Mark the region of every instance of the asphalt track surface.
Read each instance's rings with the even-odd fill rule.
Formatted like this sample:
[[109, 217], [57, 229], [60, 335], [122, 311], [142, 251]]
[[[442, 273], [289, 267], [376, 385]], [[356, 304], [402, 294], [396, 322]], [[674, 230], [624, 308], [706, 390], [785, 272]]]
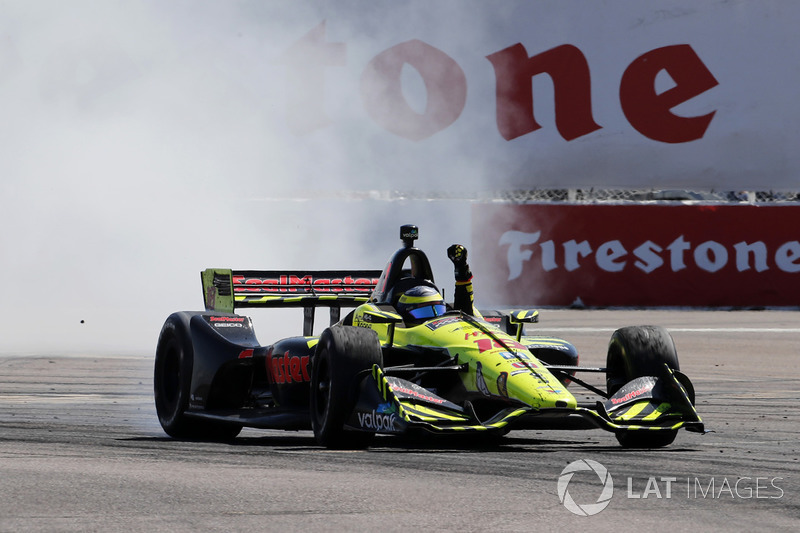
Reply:
[[[537, 330], [568, 339], [579, 348], [582, 364], [602, 366], [611, 331], [624, 325], [659, 324], [668, 328], [676, 341], [682, 369], [695, 382], [698, 409], [711, 433], [703, 435], [681, 432], [671, 447], [647, 451], [621, 449], [612, 434], [601, 431], [523, 431], [510, 433], [499, 444], [461, 441], [405, 442], [384, 436], [366, 451], [328, 451], [315, 445], [312, 433], [245, 430], [233, 443], [184, 442], [166, 438], [157, 421], [152, 399], [152, 354], [135, 357], [60, 357], [56, 354], [0, 358], [0, 531], [413, 531], [692, 531], [800, 531], [800, 357], [800, 311], [685, 312], [681, 311], [543, 311]], [[583, 459], [604, 465], [613, 482], [613, 493], [603, 510], [591, 516], [574, 515], [559, 499], [558, 481], [566, 466]], [[603, 483], [596, 472], [584, 469], [563, 484], [571, 501], [589, 511], [602, 495]]]

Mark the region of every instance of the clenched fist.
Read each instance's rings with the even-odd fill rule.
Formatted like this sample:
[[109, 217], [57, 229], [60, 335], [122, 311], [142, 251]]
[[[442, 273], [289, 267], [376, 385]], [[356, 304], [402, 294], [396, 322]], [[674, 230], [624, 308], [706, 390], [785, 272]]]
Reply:
[[453, 263], [457, 267], [461, 267], [466, 266], [467, 260], [467, 249], [463, 245], [457, 244], [453, 244], [447, 249], [447, 253], [448, 257]]

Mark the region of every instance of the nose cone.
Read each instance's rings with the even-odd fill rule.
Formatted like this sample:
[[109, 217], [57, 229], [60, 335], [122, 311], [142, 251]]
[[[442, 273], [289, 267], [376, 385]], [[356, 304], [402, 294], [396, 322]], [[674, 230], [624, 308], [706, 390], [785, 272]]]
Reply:
[[577, 408], [577, 401], [574, 397], [547, 369], [532, 361], [526, 361], [524, 365], [517, 362], [496, 365], [492, 370], [479, 364], [476, 379], [478, 389], [485, 394], [492, 395], [496, 390], [497, 395], [520, 401], [535, 408], [549, 408], [554, 407]]

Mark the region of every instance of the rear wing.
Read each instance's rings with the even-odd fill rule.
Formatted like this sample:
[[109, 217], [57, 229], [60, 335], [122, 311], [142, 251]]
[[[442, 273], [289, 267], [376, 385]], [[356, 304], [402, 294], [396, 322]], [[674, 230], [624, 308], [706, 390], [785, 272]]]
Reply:
[[339, 320], [341, 307], [355, 307], [367, 301], [377, 285], [382, 271], [376, 270], [336, 271], [332, 270], [308, 271], [266, 271], [221, 269], [211, 268], [201, 272], [205, 310], [233, 313], [235, 308], [261, 308], [302, 307], [304, 311], [304, 335], [312, 335], [315, 307], [329, 307], [331, 325]]

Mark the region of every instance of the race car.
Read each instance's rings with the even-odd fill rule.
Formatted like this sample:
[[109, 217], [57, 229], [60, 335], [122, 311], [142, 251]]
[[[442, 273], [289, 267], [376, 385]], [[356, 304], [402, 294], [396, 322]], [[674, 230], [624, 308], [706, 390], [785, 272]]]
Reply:
[[[402, 244], [382, 271], [256, 271], [213, 268], [201, 272], [205, 311], [177, 312], [168, 317], [160, 333], [155, 356], [154, 387], [157, 415], [165, 432], [176, 439], [233, 440], [244, 427], [313, 431], [318, 444], [331, 448], [363, 448], [369, 446], [376, 434], [481, 434], [502, 436], [511, 430], [550, 428], [588, 429], [599, 428], [613, 432], [623, 447], [663, 447], [673, 442], [679, 429], [703, 433], [705, 428], [694, 406], [694, 387], [681, 371], [673, 341], [667, 330], [656, 326], [622, 327], [612, 334], [605, 367], [579, 367], [577, 348], [563, 339], [528, 334], [524, 326], [538, 322], [538, 310], [465, 312], [425, 294], [438, 294], [429, 260], [415, 244], [419, 234], [417, 226], [405, 225], [400, 228]], [[286, 337], [266, 346], [257, 342], [251, 318], [233, 312], [238, 308], [303, 307], [304, 311], [303, 335]], [[330, 308], [330, 326], [314, 336], [315, 310], [320, 307]], [[574, 383], [597, 395], [597, 401], [580, 404], [567, 388]], [[577, 376], [583, 373], [605, 373], [606, 391]], [[417, 302], [410, 310], [399, 302]], [[342, 318], [342, 308], [351, 310]]]

